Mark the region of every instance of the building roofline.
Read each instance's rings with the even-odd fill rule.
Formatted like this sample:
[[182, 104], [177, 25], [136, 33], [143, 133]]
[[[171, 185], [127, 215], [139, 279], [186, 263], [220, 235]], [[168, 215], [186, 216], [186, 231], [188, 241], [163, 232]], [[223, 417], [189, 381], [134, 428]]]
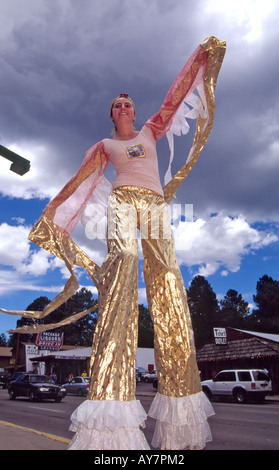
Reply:
[[240, 329], [234, 328], [229, 327], [230, 329], [238, 331], [242, 333], [244, 333], [264, 339], [278, 343], [279, 343], [279, 334], [273, 334], [257, 332], [253, 331], [249, 331]]

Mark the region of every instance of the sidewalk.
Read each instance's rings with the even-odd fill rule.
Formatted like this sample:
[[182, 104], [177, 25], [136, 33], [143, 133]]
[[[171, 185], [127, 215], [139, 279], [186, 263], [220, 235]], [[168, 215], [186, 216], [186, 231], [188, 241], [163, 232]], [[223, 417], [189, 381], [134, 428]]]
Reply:
[[269, 400], [273, 401], [277, 401], [278, 403], [279, 399], [279, 395], [272, 395], [270, 396], [266, 396], [266, 401], [271, 401]]
[[68, 443], [71, 442], [67, 439], [63, 438], [28, 428], [12, 424], [4, 421], [0, 421], [0, 450], [67, 450]]

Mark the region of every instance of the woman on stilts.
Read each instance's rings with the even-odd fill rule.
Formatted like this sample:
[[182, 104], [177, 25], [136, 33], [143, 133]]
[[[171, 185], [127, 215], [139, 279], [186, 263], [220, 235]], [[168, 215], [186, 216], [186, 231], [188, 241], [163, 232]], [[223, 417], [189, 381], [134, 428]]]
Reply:
[[[154, 326], [154, 341], [155, 359], [158, 376], [158, 390], [148, 414], [157, 421], [151, 446], [162, 449], [202, 449], [211, 438], [207, 417], [214, 412], [202, 390], [195, 355], [194, 339], [186, 292], [178, 264], [169, 219], [168, 206], [180, 186], [197, 160], [212, 128], [214, 112], [214, 97], [216, 82], [225, 52], [225, 43], [212, 37], [202, 43], [194, 52], [174, 82], [158, 112], [148, 119], [140, 131], [136, 131], [134, 125], [136, 114], [134, 102], [127, 94], [121, 94], [112, 101], [110, 116], [115, 128], [115, 136], [110, 139], [104, 139], [89, 149], [78, 172], [49, 204], [30, 234], [30, 239], [65, 261], [71, 276], [62, 293], [42, 312], [24, 312], [23, 316], [42, 318], [72, 295], [78, 287], [73, 265], [83, 266], [90, 274], [98, 290], [98, 320], [93, 340], [90, 368], [90, 387], [87, 398], [73, 414], [71, 428], [76, 433], [68, 449], [79, 450], [108, 450], [127, 449], [148, 450], [149, 446], [141, 429], [144, 425], [146, 413], [135, 396], [135, 364], [138, 334], [138, 252], [137, 229], [140, 230], [144, 261], [144, 273], [148, 303]], [[87, 208], [104, 198], [107, 194], [107, 237], [108, 255], [100, 268], [71, 240], [71, 233], [78, 222], [88, 223]], [[162, 188], [159, 175], [156, 145], [158, 140], [167, 134], [173, 159], [173, 135], [181, 132], [187, 125], [185, 118], [197, 119], [195, 138], [186, 165], [171, 179], [169, 166], [166, 186]], [[116, 175], [112, 188], [103, 175], [110, 161], [115, 166]], [[88, 313], [91, 309], [76, 315], [77, 319]]]

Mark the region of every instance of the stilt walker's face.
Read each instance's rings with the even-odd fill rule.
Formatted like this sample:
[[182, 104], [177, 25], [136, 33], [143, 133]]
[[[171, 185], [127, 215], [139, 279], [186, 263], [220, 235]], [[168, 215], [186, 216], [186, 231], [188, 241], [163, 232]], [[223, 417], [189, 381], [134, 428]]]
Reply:
[[133, 123], [135, 119], [135, 112], [133, 104], [129, 99], [123, 98], [118, 98], [114, 103], [112, 108], [112, 112], [111, 119], [115, 124], [115, 125], [117, 129], [117, 124], [120, 124], [125, 122], [128, 123], [133, 124]]

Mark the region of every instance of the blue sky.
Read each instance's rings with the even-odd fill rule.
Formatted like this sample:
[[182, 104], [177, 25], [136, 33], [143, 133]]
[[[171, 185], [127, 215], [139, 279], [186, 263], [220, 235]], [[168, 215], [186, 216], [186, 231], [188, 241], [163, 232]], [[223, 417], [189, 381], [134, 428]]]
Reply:
[[[263, 0], [179, 0], [83, 0], [81, 9], [79, 0], [10, 0], [6, 2], [0, 0], [1, 29], [0, 34], [0, 144], [31, 160], [31, 171], [21, 177], [9, 171], [9, 162], [0, 156], [0, 308], [23, 310], [36, 298], [42, 295], [52, 298], [61, 290], [68, 277], [63, 264], [28, 241], [28, 233], [51, 197], [55, 196], [78, 168], [86, 150], [98, 141], [110, 135], [109, 107], [112, 99], [122, 92], [129, 93], [136, 103], [137, 115], [136, 125], [139, 129], [149, 117], [157, 111], [167, 91], [191, 53], [204, 38], [213, 35], [227, 41], [227, 51], [217, 86], [214, 129], [197, 164], [177, 194], [176, 204], [193, 204], [194, 219], [191, 223], [182, 222], [175, 230], [178, 258], [187, 288], [196, 274], [204, 275], [220, 300], [230, 288], [237, 290], [252, 306], [257, 282], [265, 273], [278, 280], [279, 235], [278, 182], [279, 160], [279, 103], [277, 63], [274, 59], [274, 46], [278, 41], [278, 1]], [[87, 239], [82, 228], [77, 228], [74, 238], [99, 265], [106, 255], [105, 245]], [[184, 164], [190, 142], [190, 135], [175, 140], [176, 157], [173, 172]], [[168, 165], [169, 149], [164, 138], [157, 146], [162, 179]], [[0, 334], [15, 326], [18, 318], [0, 314]], [[97, 292], [86, 275], [78, 270], [80, 284]], [[145, 288], [140, 280], [138, 301], [145, 302]], [[114, 172], [109, 167], [106, 177], [112, 180]]]

